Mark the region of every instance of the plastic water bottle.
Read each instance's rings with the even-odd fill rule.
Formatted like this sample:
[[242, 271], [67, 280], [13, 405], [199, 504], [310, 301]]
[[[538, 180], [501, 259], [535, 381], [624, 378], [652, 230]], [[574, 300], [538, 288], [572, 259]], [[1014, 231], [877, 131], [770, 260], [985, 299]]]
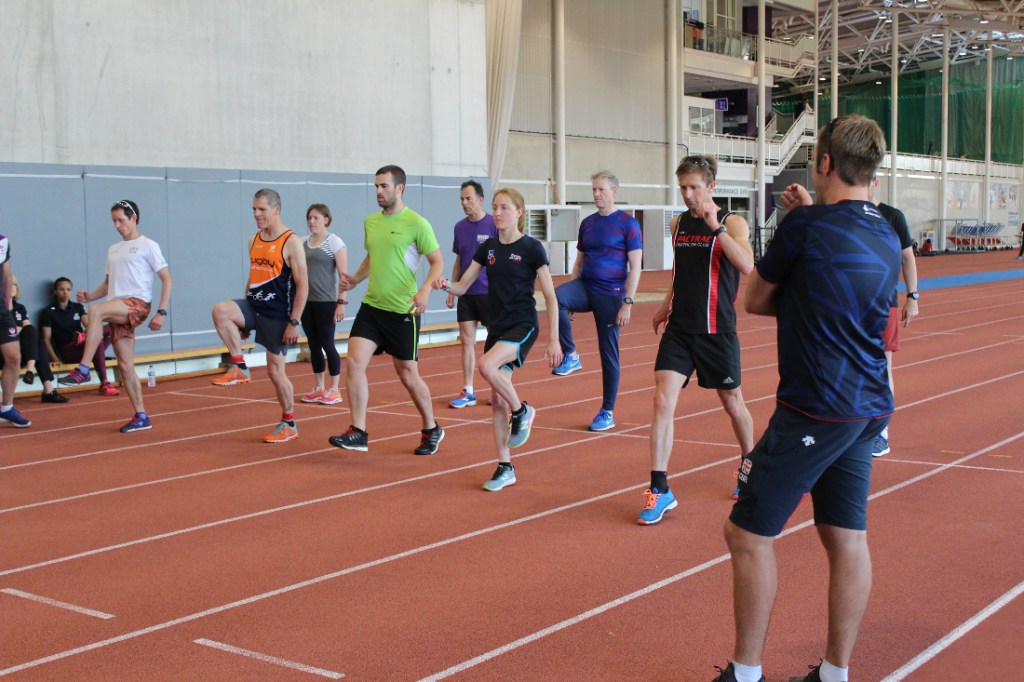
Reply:
[[148, 377], [147, 385], [150, 387], [155, 387], [157, 383], [156, 380], [156, 374], [153, 366], [151, 364], [148, 368], [147, 378]]

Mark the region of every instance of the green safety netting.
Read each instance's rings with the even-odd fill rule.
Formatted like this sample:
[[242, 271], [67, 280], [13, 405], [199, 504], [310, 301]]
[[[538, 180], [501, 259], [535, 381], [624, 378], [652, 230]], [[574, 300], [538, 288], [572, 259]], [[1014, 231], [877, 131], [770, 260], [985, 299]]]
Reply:
[[[899, 152], [937, 155], [941, 152], [942, 74], [936, 69], [903, 75], [899, 81], [898, 142]], [[983, 160], [985, 156], [985, 113], [986, 65], [984, 59], [951, 66], [949, 84], [949, 157], [958, 158], [965, 154], [970, 159]], [[1002, 163], [1019, 164], [1024, 162], [1024, 59], [996, 58], [993, 63], [992, 161]], [[881, 84], [871, 81], [854, 85], [839, 86], [839, 114], [857, 113], [875, 119], [890, 140], [890, 80], [882, 77]], [[828, 122], [832, 95], [824, 88], [819, 97], [819, 122], [823, 125]], [[792, 113], [801, 101], [800, 97], [774, 101], [773, 107], [784, 113]]]

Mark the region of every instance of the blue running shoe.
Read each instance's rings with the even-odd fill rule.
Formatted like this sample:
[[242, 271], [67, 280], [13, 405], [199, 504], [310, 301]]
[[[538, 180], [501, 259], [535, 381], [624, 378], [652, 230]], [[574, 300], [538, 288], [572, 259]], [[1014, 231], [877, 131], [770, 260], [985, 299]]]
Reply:
[[535, 416], [535, 409], [523, 402], [525, 410], [524, 414], [518, 416], [513, 415], [510, 419], [510, 433], [508, 441], [508, 448], [514, 448], [519, 447], [526, 443], [529, 438], [532, 426]]
[[887, 437], [884, 435], [880, 434], [873, 440], [872, 451], [872, 457], [879, 457], [889, 453], [890, 449], [889, 443]]
[[483, 489], [487, 491], [499, 491], [505, 487], [513, 485], [517, 482], [514, 468], [510, 465], [499, 464], [491, 479], [483, 484]]
[[614, 428], [615, 424], [612, 412], [605, 410], [601, 410], [594, 418], [589, 427], [589, 431], [599, 432], [608, 430]]
[[565, 376], [582, 369], [580, 358], [578, 354], [566, 354], [560, 364], [552, 370], [552, 374], [560, 376]]
[[31, 425], [31, 421], [23, 417], [17, 409], [18, 408], [12, 406], [10, 409], [4, 412], [0, 412], [0, 420], [7, 421], [17, 428], [26, 428]]
[[451, 401], [448, 405], [452, 408], [459, 409], [466, 407], [476, 406], [477, 404], [475, 393], [467, 393], [464, 389], [459, 397]]
[[126, 424], [120, 428], [120, 432], [125, 433], [151, 429], [152, 427], [150, 420], [147, 416], [142, 416], [136, 415]]
[[640, 525], [653, 525], [661, 521], [664, 514], [668, 511], [677, 507], [678, 503], [674, 495], [671, 490], [661, 493], [656, 489], [649, 489], [645, 491], [645, 504], [643, 509], [637, 517], [637, 523]]
[[57, 380], [59, 384], [67, 386], [76, 386], [90, 381], [91, 377], [90, 373], [88, 371], [84, 372], [77, 368], [66, 376]]

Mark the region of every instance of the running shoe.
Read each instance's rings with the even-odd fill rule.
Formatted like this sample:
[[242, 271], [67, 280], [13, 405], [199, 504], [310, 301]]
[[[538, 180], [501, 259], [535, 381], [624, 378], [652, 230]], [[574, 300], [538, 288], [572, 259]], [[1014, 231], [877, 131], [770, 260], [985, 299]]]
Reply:
[[238, 384], [242, 384], [250, 382], [251, 378], [249, 369], [242, 369], [233, 364], [230, 369], [224, 374], [217, 378], [212, 380], [212, 384], [218, 386], [230, 386]]
[[263, 441], [267, 443], [281, 443], [297, 439], [298, 435], [297, 427], [294, 422], [290, 423], [285, 421], [280, 421], [273, 432], [263, 437]]
[[59, 379], [58, 383], [62, 385], [71, 386], [76, 386], [90, 381], [91, 377], [89, 371], [82, 372], [78, 367], [66, 376]]
[[821, 682], [819, 670], [820, 670], [820, 664], [818, 665], [809, 665], [808, 667], [811, 672], [805, 676], [793, 676], [790, 678], [790, 682]]
[[33, 384], [36, 376], [35, 372], [31, 370], [26, 370], [22, 378], [23, 382], [29, 385]]
[[431, 455], [437, 452], [440, 442], [445, 438], [445, 433], [441, 427], [435, 422], [435, 427], [427, 430], [421, 430], [421, 444], [414, 450], [414, 454], [419, 455]]
[[460, 409], [466, 407], [477, 406], [477, 401], [475, 393], [467, 393], [464, 388], [460, 396], [450, 402], [449, 405], [451, 408]]
[[515, 484], [517, 481], [514, 468], [509, 464], [499, 464], [491, 479], [484, 483], [482, 487], [486, 491], [499, 491], [504, 488]]
[[41, 396], [41, 402], [48, 403], [60, 404], [69, 402], [69, 398], [60, 394], [55, 390], [54, 390], [49, 393], [43, 393]]
[[880, 434], [873, 440], [872, 451], [872, 457], [879, 457], [887, 454], [891, 451], [887, 437], [881, 434]]
[[[720, 673], [717, 677], [712, 680], [712, 682], [736, 682], [737, 679], [735, 675], [733, 664], [730, 662], [725, 669], [715, 666], [715, 667]], [[762, 675], [759, 682], [766, 682], [766, 678]]]
[[566, 354], [560, 364], [552, 370], [552, 374], [560, 376], [565, 376], [582, 369], [582, 367], [579, 355], [574, 353], [575, 354]]
[[31, 426], [31, 421], [30, 421], [21, 415], [17, 408], [12, 406], [10, 409], [4, 412], [0, 412], [0, 420], [7, 421], [17, 428], [25, 428]]
[[673, 493], [670, 489], [663, 493], [659, 493], [658, 488], [645, 490], [645, 504], [637, 519], [638, 525], [653, 525], [661, 521], [666, 512], [677, 507], [678, 503]]
[[615, 427], [615, 424], [612, 412], [601, 409], [589, 426], [589, 431], [599, 432], [609, 430]]
[[347, 450], [364, 451], [368, 451], [368, 433], [351, 425], [346, 432], [340, 435], [329, 437], [329, 443], [333, 446]]
[[338, 404], [344, 401], [338, 389], [327, 389], [319, 400], [320, 404], [329, 405]]
[[148, 416], [141, 416], [136, 415], [126, 424], [120, 428], [121, 433], [126, 433], [144, 430], [148, 430], [152, 428], [151, 422]]
[[116, 388], [110, 383], [102, 383], [97, 392], [102, 396], [111, 397], [115, 397], [120, 395], [120, 390]]
[[525, 444], [529, 438], [534, 420], [536, 410], [523, 401], [525, 412], [518, 416], [513, 414], [510, 418], [510, 434], [508, 440], [508, 448], [514, 448], [519, 447]]
[[320, 402], [325, 393], [325, 389], [322, 387], [315, 387], [313, 390], [301, 397], [301, 402], [306, 403], [316, 403]]

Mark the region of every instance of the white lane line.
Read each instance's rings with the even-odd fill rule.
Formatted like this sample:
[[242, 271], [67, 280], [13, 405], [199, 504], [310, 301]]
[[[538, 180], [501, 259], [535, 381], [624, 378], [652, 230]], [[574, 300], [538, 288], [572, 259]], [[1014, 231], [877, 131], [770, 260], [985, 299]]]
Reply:
[[937, 641], [927, 649], [907, 663], [883, 679], [882, 682], [897, 682], [904, 679], [910, 674], [915, 671], [1012, 601], [1024, 593], [1024, 580], [969, 619]]
[[55, 607], [102, 619], [113, 619], [114, 615], [90, 609], [65, 602], [37, 595], [12, 588], [3, 588], [0, 592], [10, 595], [45, 604]]
[[344, 674], [304, 664], [273, 656], [267, 655], [204, 638], [193, 640], [197, 644], [268, 663], [332, 679], [344, 679]]
[[[4, 676], [139, 637], [240, 607], [258, 602], [321, 583], [444, 547], [557, 514], [644, 488], [649, 484], [645, 482], [586, 499], [580, 500], [529, 515], [434, 542], [306, 580], [167, 621], [13, 666], [0, 670], [0, 676]], [[674, 478], [702, 471], [726, 463], [735, 463], [735, 457], [718, 460], [669, 477]], [[387, 488], [393, 484], [381, 484], [379, 488]]]
[[[701, 564], [600, 605], [587, 611], [493, 649], [480, 655], [457, 664], [435, 674], [421, 679], [419, 682], [437, 682], [476, 666], [550, 635], [572, 626], [690, 576], [722, 563], [730, 558], [730, 554], [724, 554]], [[948, 465], [937, 468], [870, 495], [870, 501], [902, 489], [952, 468], [956, 465], [980, 456], [1020, 438], [1024, 437], [1024, 431], [970, 454]], [[812, 519], [786, 529], [778, 537], [784, 537], [814, 525]]]

